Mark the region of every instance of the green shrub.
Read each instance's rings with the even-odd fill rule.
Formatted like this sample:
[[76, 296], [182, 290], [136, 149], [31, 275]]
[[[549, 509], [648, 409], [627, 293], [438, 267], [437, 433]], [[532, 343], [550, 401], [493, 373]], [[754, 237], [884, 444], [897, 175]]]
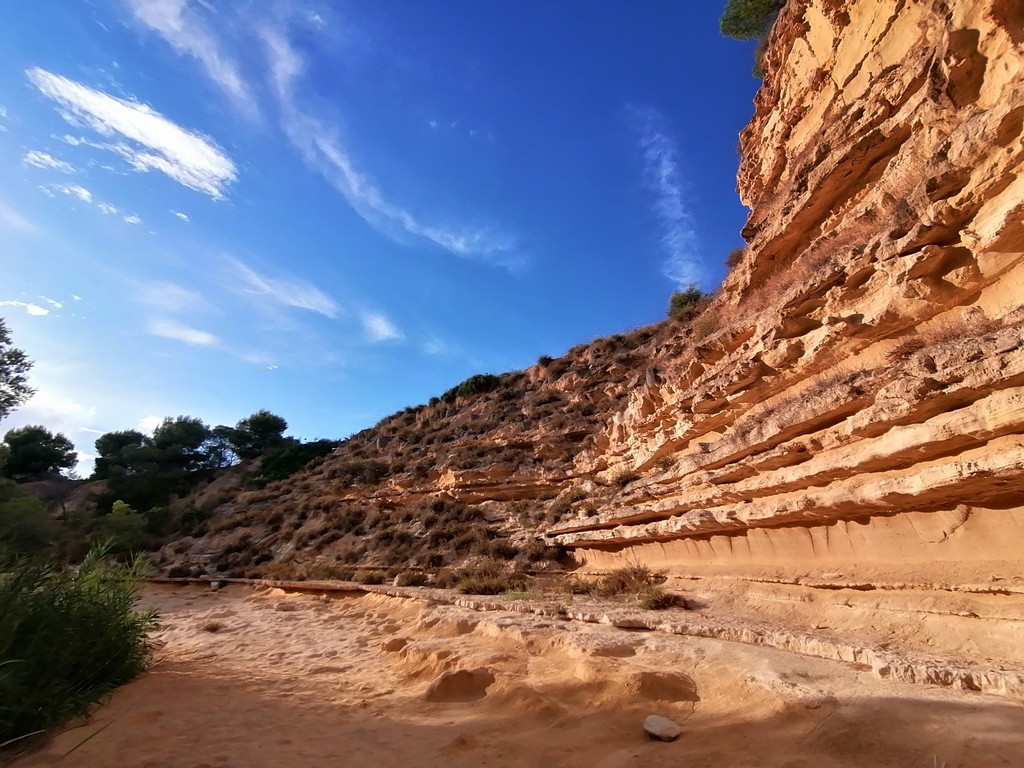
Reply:
[[342, 463], [332, 467], [329, 473], [330, 478], [344, 485], [370, 485], [378, 483], [392, 473], [391, 467], [386, 463], [376, 460], [359, 460]]
[[502, 538], [491, 541], [486, 547], [486, 553], [492, 557], [505, 560], [510, 560], [515, 558], [519, 551], [508, 539]]
[[155, 625], [155, 613], [135, 611], [145, 567], [140, 557], [123, 566], [107, 564], [104, 549], [92, 550], [76, 572], [53, 561], [32, 560], [8, 552], [0, 554], [0, 649], [0, 744], [23, 740], [69, 718], [87, 714], [88, 707], [115, 688], [142, 673], [150, 657], [145, 635]]
[[450, 569], [443, 569], [433, 575], [431, 582], [433, 586], [444, 589], [451, 589], [459, 582], [459, 575]]
[[595, 591], [602, 596], [614, 596], [626, 594], [639, 594], [658, 581], [659, 577], [644, 565], [630, 565], [625, 567], [611, 571], [600, 580], [595, 587]]
[[759, 38], [765, 36], [769, 31], [780, 10], [784, 7], [786, 0], [729, 0], [720, 19], [720, 29], [723, 35], [736, 39], [743, 40]]
[[550, 546], [539, 540], [533, 539], [524, 544], [520, 549], [519, 558], [530, 563], [534, 563], [546, 560], [557, 560], [560, 553], [559, 548]]
[[457, 590], [463, 594], [484, 595], [497, 595], [509, 592], [527, 592], [527, 582], [523, 577], [509, 574], [488, 575], [484, 574], [469, 574], [462, 577], [456, 585]]
[[625, 469], [615, 474], [611, 481], [621, 488], [624, 488], [640, 479], [640, 475], [633, 471]]
[[566, 593], [574, 595], [589, 595], [595, 593], [596, 583], [582, 579], [576, 576], [571, 576], [563, 581], [563, 588]]
[[111, 553], [117, 555], [126, 555], [144, 550], [151, 540], [147, 518], [133, 510], [128, 504], [119, 500], [114, 502], [110, 513], [97, 518], [94, 523], [94, 527], [100, 538], [106, 541]]
[[399, 573], [395, 580], [395, 586], [424, 586], [427, 582], [427, 575], [418, 571], [407, 570]]
[[373, 571], [360, 571], [354, 574], [354, 580], [358, 583], [369, 585], [378, 585], [383, 584], [385, 578], [385, 574], [383, 571], [375, 570]]
[[677, 604], [676, 596], [666, 592], [660, 588], [655, 586], [649, 586], [640, 593], [639, 597], [640, 605], [644, 608], [650, 610], [664, 610]]
[[336, 444], [329, 440], [319, 440], [313, 442], [288, 446], [265, 455], [262, 461], [258, 472], [250, 478], [251, 482], [261, 487], [273, 482], [287, 478], [301, 470], [314, 460], [332, 452]]
[[0, 480], [0, 543], [19, 553], [28, 554], [41, 551], [49, 544], [55, 533], [54, 526], [43, 505], [38, 499], [23, 492], [10, 480]]
[[346, 567], [339, 567], [325, 563], [315, 563], [307, 568], [307, 575], [310, 580], [333, 581], [352, 581], [355, 575], [354, 569]]
[[670, 297], [668, 314], [670, 318], [684, 318], [692, 314], [696, 309], [701, 301], [705, 296], [696, 286], [690, 285], [686, 290], [673, 292]]
[[477, 374], [468, 378], [455, 387], [448, 390], [440, 397], [445, 403], [452, 403], [459, 397], [468, 397], [473, 395], [485, 393], [497, 388], [500, 382], [499, 377], [489, 374]]

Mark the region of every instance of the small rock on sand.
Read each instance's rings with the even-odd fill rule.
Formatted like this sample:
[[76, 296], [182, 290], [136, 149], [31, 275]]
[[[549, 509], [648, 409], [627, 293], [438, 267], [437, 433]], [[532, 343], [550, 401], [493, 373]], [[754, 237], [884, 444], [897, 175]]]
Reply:
[[681, 727], [675, 722], [663, 717], [655, 715], [651, 715], [646, 718], [644, 722], [644, 729], [650, 737], [663, 741], [673, 741], [678, 738], [681, 733]]

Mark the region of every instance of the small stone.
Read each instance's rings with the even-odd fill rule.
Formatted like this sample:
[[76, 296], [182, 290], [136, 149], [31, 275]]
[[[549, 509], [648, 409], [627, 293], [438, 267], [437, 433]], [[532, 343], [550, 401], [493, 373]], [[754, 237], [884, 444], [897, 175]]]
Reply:
[[209, 583], [209, 588], [213, 591], [217, 591], [221, 589], [225, 586], [223, 582], [218, 580], [214, 580]]
[[655, 715], [651, 715], [646, 718], [644, 722], [644, 729], [649, 736], [655, 739], [668, 742], [676, 740], [680, 735], [682, 731], [680, 725], [666, 718]]

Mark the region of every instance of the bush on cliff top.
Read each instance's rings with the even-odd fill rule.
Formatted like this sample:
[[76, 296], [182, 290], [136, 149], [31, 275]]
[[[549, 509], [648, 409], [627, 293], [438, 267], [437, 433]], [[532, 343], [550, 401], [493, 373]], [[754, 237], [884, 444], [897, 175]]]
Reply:
[[477, 374], [470, 377], [441, 395], [441, 400], [446, 403], [452, 403], [459, 397], [466, 397], [491, 391], [497, 387], [500, 383], [500, 378], [490, 374]]
[[722, 34], [735, 39], [744, 40], [761, 38], [766, 35], [779, 12], [785, 5], [786, 0], [729, 0], [720, 19], [720, 29]]

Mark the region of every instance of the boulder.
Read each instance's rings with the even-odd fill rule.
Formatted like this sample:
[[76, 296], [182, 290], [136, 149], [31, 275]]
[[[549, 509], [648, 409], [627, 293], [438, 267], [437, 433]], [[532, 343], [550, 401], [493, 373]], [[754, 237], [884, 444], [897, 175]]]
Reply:
[[680, 725], [666, 718], [656, 715], [651, 715], [646, 718], [644, 722], [644, 730], [651, 738], [667, 742], [675, 741], [680, 735], [682, 731]]

